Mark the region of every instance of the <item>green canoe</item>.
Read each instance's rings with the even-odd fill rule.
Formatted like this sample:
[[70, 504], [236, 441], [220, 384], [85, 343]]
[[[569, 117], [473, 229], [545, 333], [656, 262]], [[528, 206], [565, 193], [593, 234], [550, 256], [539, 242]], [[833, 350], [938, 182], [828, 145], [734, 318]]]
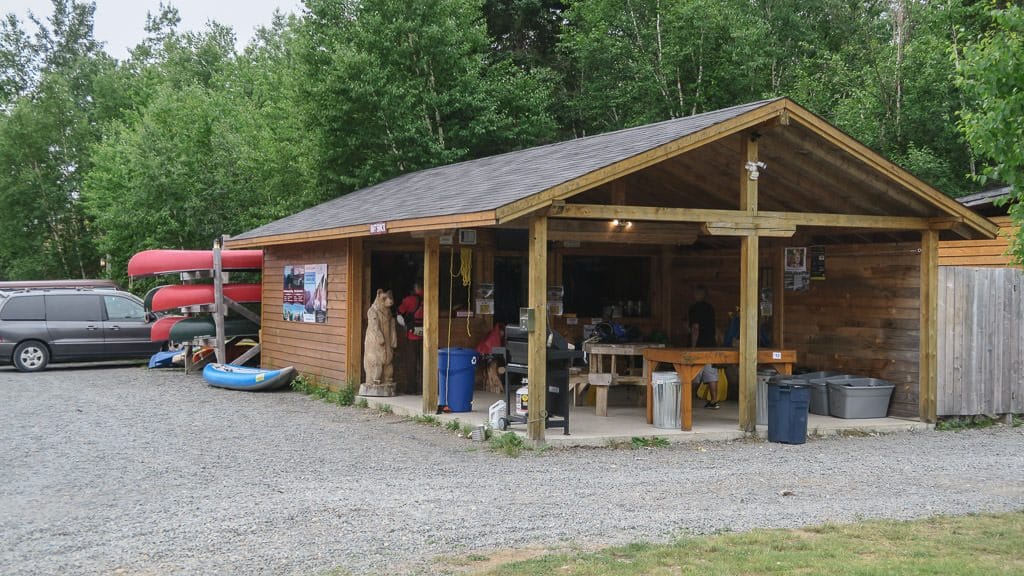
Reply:
[[[211, 316], [184, 318], [171, 327], [168, 339], [173, 342], [183, 342], [198, 338], [214, 338], [216, 334], [215, 322]], [[257, 336], [260, 328], [248, 319], [240, 317], [230, 317], [225, 319], [225, 333], [227, 338], [242, 336]]]

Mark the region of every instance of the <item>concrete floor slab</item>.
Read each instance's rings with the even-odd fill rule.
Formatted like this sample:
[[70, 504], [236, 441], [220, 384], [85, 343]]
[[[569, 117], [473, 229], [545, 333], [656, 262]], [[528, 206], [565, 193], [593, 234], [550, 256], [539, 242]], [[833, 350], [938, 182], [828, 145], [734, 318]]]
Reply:
[[[703, 401], [694, 400], [693, 429], [689, 431], [657, 428], [646, 423], [645, 407], [609, 406], [608, 417], [596, 416], [594, 406], [574, 406], [570, 408], [570, 435], [564, 435], [560, 427], [547, 430], [546, 441], [553, 446], [609, 446], [630, 441], [635, 437], [661, 437], [672, 443], [694, 442], [730, 441], [748, 437], [738, 426], [738, 404], [734, 401], [723, 402], [719, 410], [702, 409]], [[932, 425], [913, 419], [886, 418], [868, 419], [844, 419], [808, 414], [808, 435], [867, 434], [891, 433], [929, 429]], [[474, 391], [473, 410], [469, 412], [436, 414], [442, 424], [454, 420], [474, 426], [486, 423], [489, 406], [504, 396], [493, 393]], [[365, 397], [370, 407], [390, 406], [395, 414], [409, 417], [421, 414], [421, 396], [402, 395], [391, 397]], [[756, 436], [767, 438], [767, 426], [758, 426]], [[510, 430], [525, 436], [525, 425], [514, 425]]]

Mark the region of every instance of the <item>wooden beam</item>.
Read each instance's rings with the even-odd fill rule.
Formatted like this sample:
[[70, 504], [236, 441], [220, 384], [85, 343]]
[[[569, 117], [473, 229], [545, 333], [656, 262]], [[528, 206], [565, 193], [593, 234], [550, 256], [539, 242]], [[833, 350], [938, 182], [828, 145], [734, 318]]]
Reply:
[[[226, 246], [233, 249], [237, 248], [300, 243], [358, 237], [371, 236], [369, 223], [356, 225], [272, 235], [243, 239], [231, 239], [226, 242]], [[385, 221], [388, 235], [411, 232], [490, 226], [497, 223], [494, 212], [490, 210], [480, 212]]]
[[755, 176], [760, 168], [755, 165], [759, 162], [758, 155], [758, 144], [755, 135], [745, 135], [743, 142], [744, 153], [742, 154], [744, 165], [740, 171], [740, 187], [739, 210], [754, 214], [758, 213], [758, 181]]
[[747, 225], [728, 222], [709, 222], [701, 226], [703, 232], [707, 235], [712, 236], [744, 236], [755, 235], [769, 237], [792, 237], [796, 231], [796, 225], [786, 225], [769, 221], [764, 223], [755, 223], [752, 225]]
[[759, 211], [755, 215], [743, 210], [729, 210], [628, 206], [613, 206], [582, 204], [567, 204], [560, 207], [556, 213], [548, 214], [553, 218], [594, 219], [612, 220], [616, 218], [635, 221], [655, 221], [729, 224], [752, 228], [757, 227], [785, 229], [791, 226], [805, 226], [905, 230], [928, 230], [934, 226], [928, 218], [843, 214]]
[[919, 394], [920, 419], [925, 422], [935, 423], [937, 412], [937, 375], [938, 365], [937, 361], [938, 323], [938, 231], [930, 230], [921, 233], [920, 297]]
[[439, 237], [429, 237], [424, 240], [423, 313], [424, 333], [423, 337], [422, 380], [422, 410], [424, 414], [434, 414], [438, 407], [438, 350], [439, 330], [440, 250]]
[[622, 222], [618, 227], [609, 222], [600, 222], [588, 220], [570, 220], [561, 219], [549, 221], [548, 240], [556, 241], [602, 242], [620, 244], [690, 245], [694, 243], [698, 236], [697, 226], [687, 223], [644, 222], [630, 223]]
[[550, 205], [554, 200], [565, 199], [609, 182], [735, 133], [776, 118], [785, 107], [786, 99], [779, 99], [741, 115], [714, 125], [621, 161], [608, 165], [582, 176], [499, 208], [494, 212], [500, 223], [510, 221]]
[[534, 315], [534, 330], [528, 335], [528, 381], [529, 407], [527, 429], [529, 438], [536, 446], [545, 442], [547, 386], [546, 379], [547, 353], [546, 355], [547, 325], [546, 303], [547, 299], [547, 231], [548, 218], [541, 214], [530, 219], [529, 258], [528, 304]]
[[225, 318], [226, 310], [223, 291], [224, 281], [222, 262], [222, 249], [224, 240], [221, 236], [214, 241], [213, 252], [213, 266], [215, 302], [213, 315], [216, 335], [215, 342], [215, 354], [217, 362], [222, 364], [227, 362], [226, 355], [226, 349]]
[[[739, 427], [746, 432], [754, 432], [756, 428], [756, 375], [758, 350], [757, 346], [759, 301], [758, 261], [759, 247], [759, 233], [741, 236], [740, 278], [739, 398]], [[753, 137], [744, 139], [745, 149], [741, 157], [744, 163], [739, 172], [740, 196], [740, 208], [748, 212], [748, 216], [756, 219], [758, 187], [758, 181], [751, 178], [745, 163], [758, 161], [757, 142]]]
[[346, 328], [346, 350], [345, 377], [349, 385], [357, 385], [362, 382], [362, 365], [363, 325], [364, 313], [362, 309], [365, 298], [362, 279], [363, 271], [363, 240], [359, 238], [350, 238], [348, 242], [348, 254], [346, 266], [346, 303], [347, 307]]

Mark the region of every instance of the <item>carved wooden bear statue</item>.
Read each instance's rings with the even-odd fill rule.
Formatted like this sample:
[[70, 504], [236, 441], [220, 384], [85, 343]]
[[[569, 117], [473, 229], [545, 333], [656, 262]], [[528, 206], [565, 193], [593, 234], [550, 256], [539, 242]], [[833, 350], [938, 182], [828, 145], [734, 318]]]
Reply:
[[366, 384], [360, 394], [375, 396], [394, 395], [394, 370], [393, 366], [394, 350], [397, 345], [397, 331], [391, 309], [394, 303], [392, 292], [378, 289], [373, 303], [367, 311], [367, 326], [364, 344], [364, 367], [366, 374]]

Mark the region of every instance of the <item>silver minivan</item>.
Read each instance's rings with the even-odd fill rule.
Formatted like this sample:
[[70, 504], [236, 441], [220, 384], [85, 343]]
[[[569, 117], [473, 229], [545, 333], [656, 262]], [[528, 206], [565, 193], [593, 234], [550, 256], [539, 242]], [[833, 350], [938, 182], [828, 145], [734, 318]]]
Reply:
[[164, 343], [150, 341], [151, 315], [147, 314], [141, 300], [132, 294], [116, 290], [97, 288], [55, 288], [47, 289], [0, 290], [0, 364], [13, 364], [18, 370], [27, 372], [42, 370], [50, 363], [148, 358], [163, 347]]

